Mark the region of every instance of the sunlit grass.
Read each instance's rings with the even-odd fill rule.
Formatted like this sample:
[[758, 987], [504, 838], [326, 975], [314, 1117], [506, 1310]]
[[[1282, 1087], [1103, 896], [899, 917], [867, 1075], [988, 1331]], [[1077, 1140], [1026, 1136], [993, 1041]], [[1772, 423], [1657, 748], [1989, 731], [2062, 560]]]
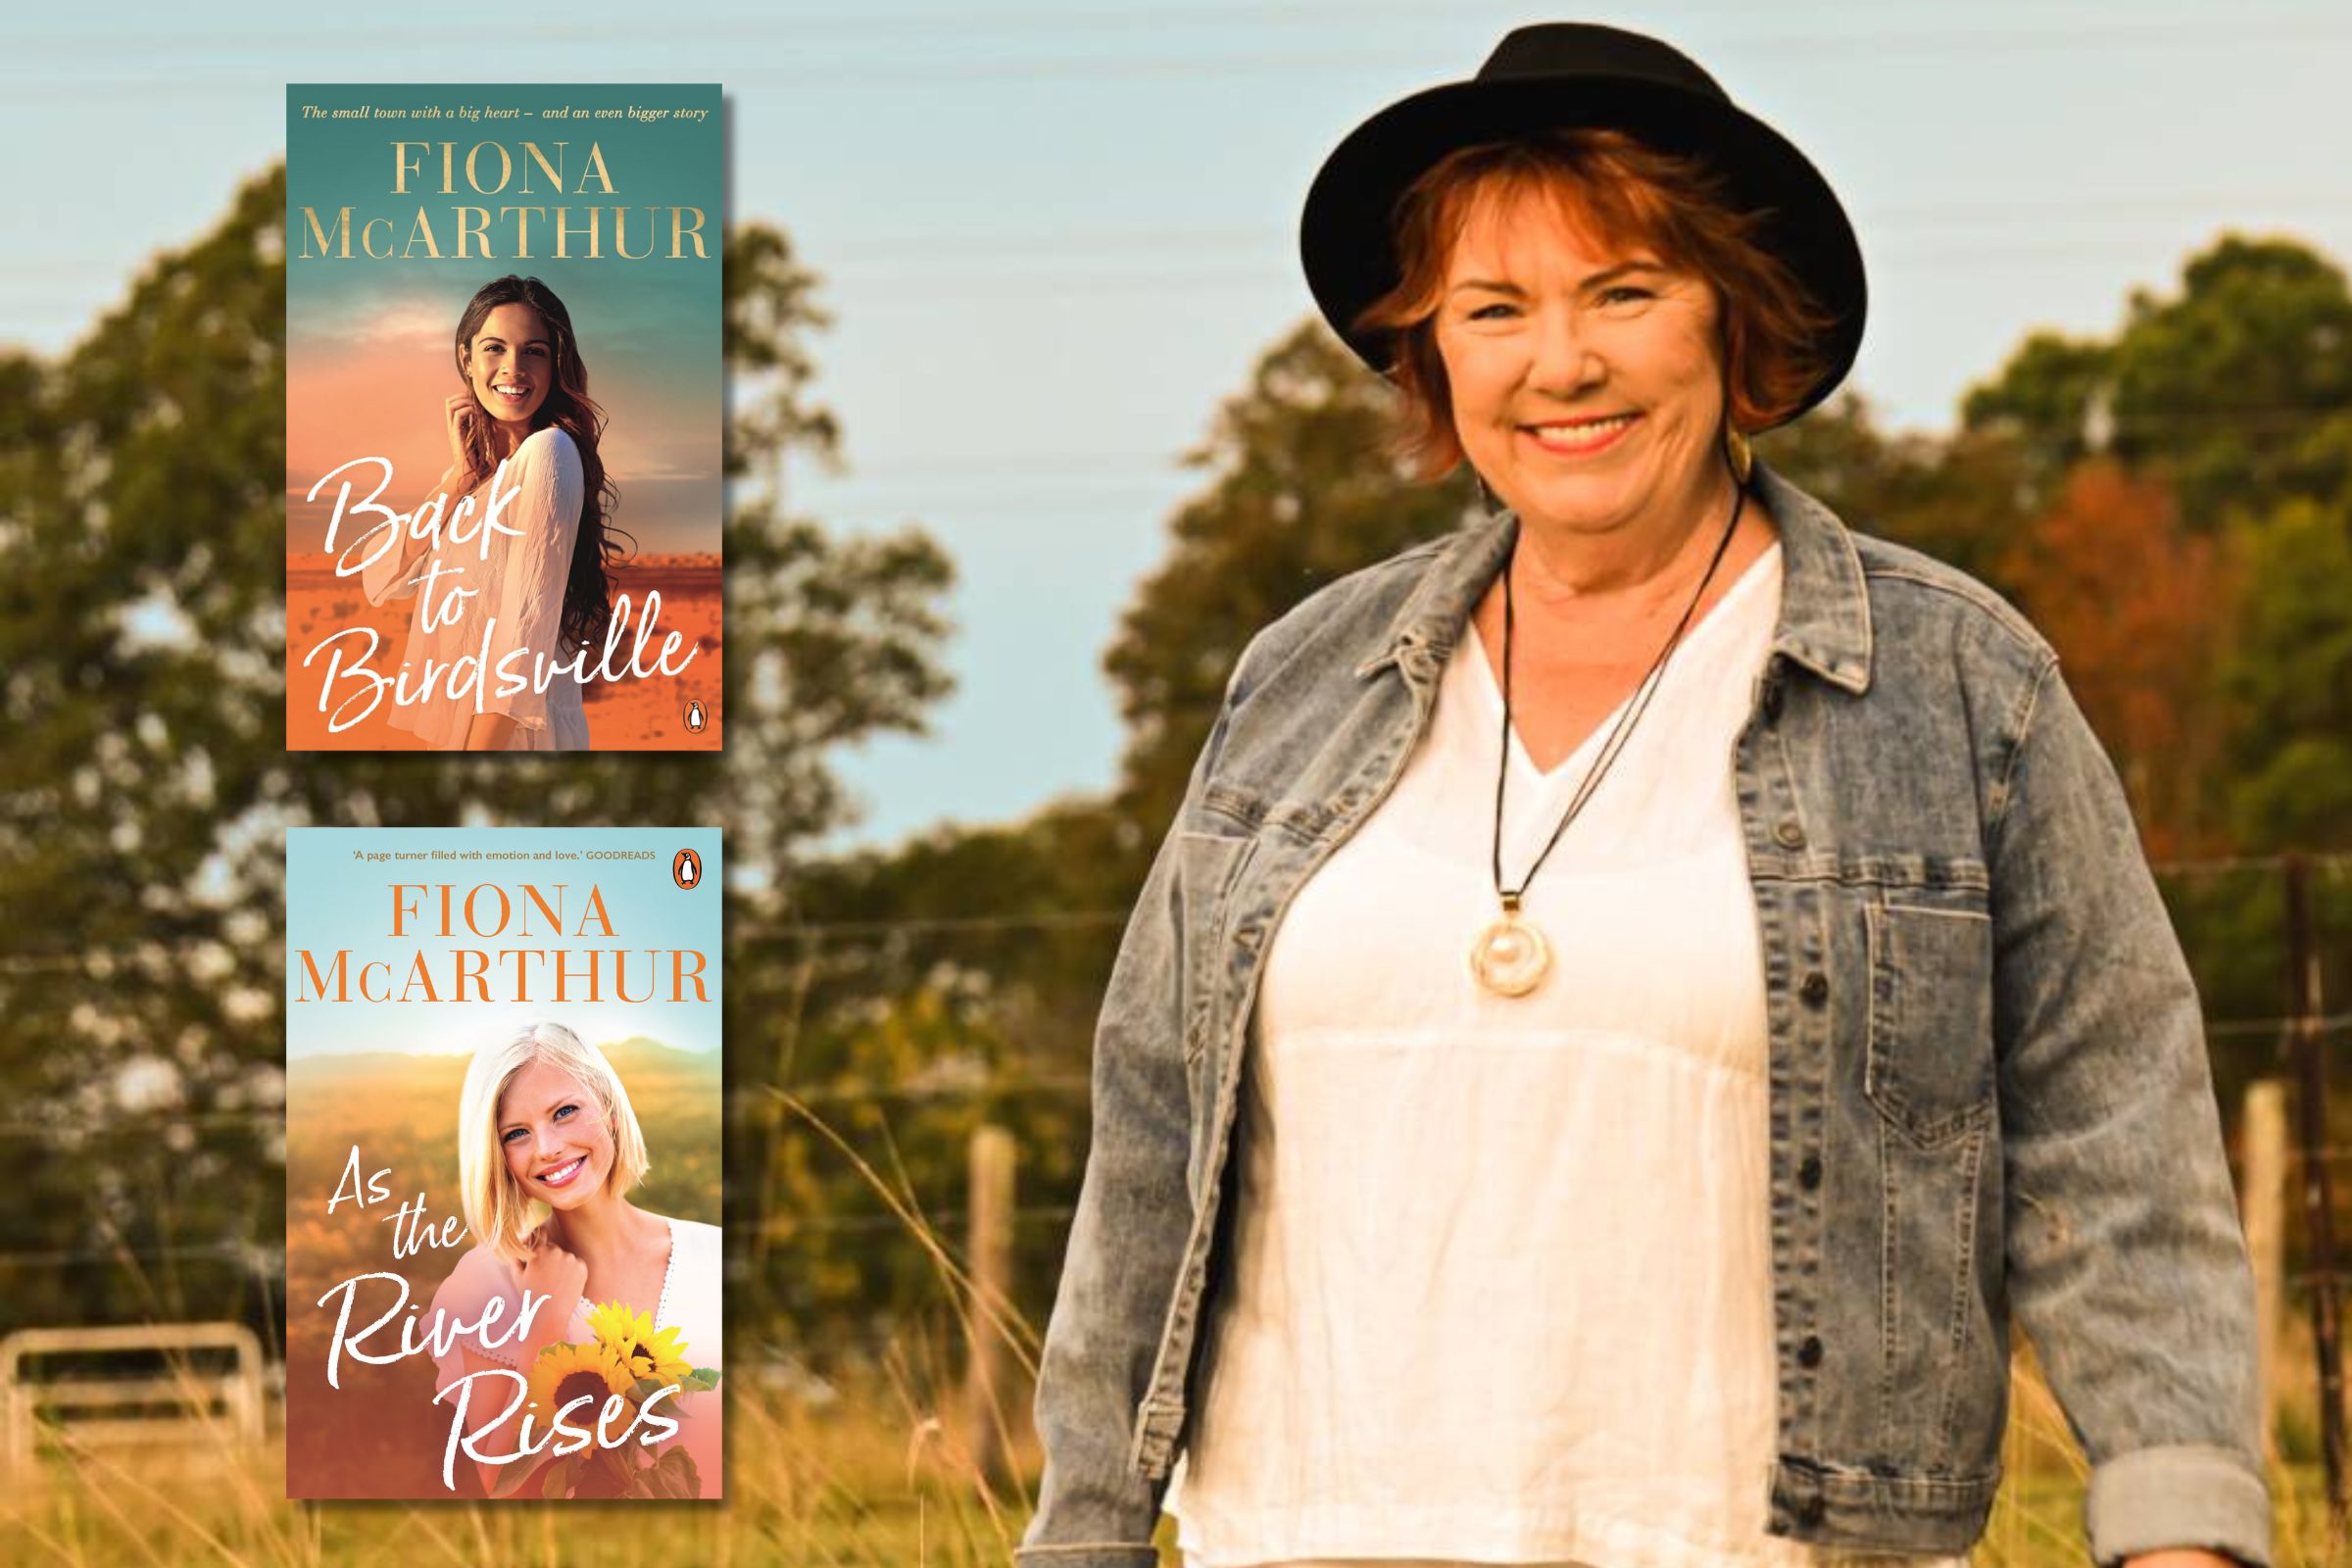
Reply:
[[993, 1495], [975, 1473], [952, 1424], [880, 1384], [814, 1408], [800, 1396], [736, 1388], [729, 1401], [728, 1497], [715, 1504], [288, 1502], [281, 1446], [234, 1447], [198, 1429], [186, 1446], [69, 1451], [15, 1470], [0, 1493], [0, 1563], [87, 1565], [146, 1564], [156, 1568], [307, 1568], [327, 1564], [418, 1568], [463, 1564], [634, 1568], [640, 1564], [823, 1564], [956, 1568], [1007, 1562], [1025, 1509]]
[[[1015, 1484], [991, 1486], [976, 1472], [954, 1396], [924, 1396], [915, 1386], [939, 1369], [928, 1354], [889, 1368], [818, 1404], [796, 1393], [736, 1384], [729, 1402], [728, 1498], [719, 1504], [286, 1502], [277, 1447], [102, 1450], [45, 1459], [0, 1488], [0, 1563], [96, 1568], [139, 1564], [155, 1568], [440, 1568], [440, 1564], [486, 1568], [633, 1568], [639, 1564], [804, 1564], [842, 1568], [971, 1568], [1008, 1563], [1034, 1486], [1034, 1453], [1022, 1448]], [[2037, 1381], [2020, 1377], [2005, 1462], [2009, 1476], [1974, 1560], [1982, 1568], [2046, 1568], [2088, 1561], [2081, 1533], [2082, 1478], [2062, 1424]], [[2302, 1463], [2274, 1470], [2278, 1568], [2320, 1568], [2328, 1563], [2317, 1467]]]
[[[1004, 1300], [978, 1304], [968, 1262], [892, 1176], [798, 1102], [779, 1097], [880, 1195], [932, 1264], [940, 1317], [934, 1327], [906, 1330], [876, 1365], [829, 1388], [761, 1364], [753, 1331], [738, 1331], [727, 1385], [727, 1498], [717, 1503], [287, 1502], [280, 1437], [240, 1448], [222, 1423], [193, 1423], [189, 1444], [112, 1450], [64, 1449], [12, 1472], [0, 1488], [0, 1565], [145, 1565], [149, 1568], [437, 1568], [443, 1564], [494, 1568], [772, 1564], [856, 1568], [972, 1568], [1008, 1563], [1034, 1496], [1038, 1456], [1024, 1417], [1038, 1330]], [[2084, 1468], [2058, 1408], [2028, 1357], [2021, 1357], [2013, 1382], [2002, 1489], [1973, 1561], [1981, 1568], [2052, 1568], [2088, 1562], [2081, 1532]], [[2300, 1436], [2272, 1473], [2278, 1568], [2332, 1568], [2320, 1477]], [[988, 1338], [1003, 1346], [1014, 1373], [1001, 1407], [973, 1412], [963, 1403], [965, 1347]], [[985, 1475], [975, 1453], [993, 1440], [1010, 1455], [1009, 1474]], [[2312, 1431], [2307, 1392], [2283, 1411], [2281, 1430]], [[2282, 1374], [2288, 1388], [2308, 1390], [2304, 1356], [2295, 1353]], [[1176, 1561], [1162, 1521], [1163, 1564]]]

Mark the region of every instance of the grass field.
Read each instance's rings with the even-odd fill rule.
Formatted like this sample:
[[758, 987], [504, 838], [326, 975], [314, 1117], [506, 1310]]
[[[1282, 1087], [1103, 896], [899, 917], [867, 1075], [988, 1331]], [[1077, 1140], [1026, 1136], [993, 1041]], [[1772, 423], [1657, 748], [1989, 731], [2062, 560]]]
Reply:
[[[1020, 1480], [995, 1490], [981, 1483], [942, 1401], [925, 1401], [894, 1377], [812, 1405], [798, 1396], [749, 1382], [734, 1384], [729, 1409], [729, 1500], [713, 1505], [287, 1503], [282, 1456], [272, 1449], [66, 1455], [11, 1477], [0, 1493], [0, 1564], [154, 1568], [635, 1568], [639, 1565], [822, 1565], [826, 1568], [968, 1568], [1008, 1563], [1033, 1486], [1034, 1454], [1024, 1456]], [[1974, 1561], [1981, 1568], [2041, 1568], [2088, 1562], [2081, 1536], [2082, 1472], [2048, 1396], [2029, 1374], [2019, 1377], [2006, 1462], [2009, 1477]], [[2278, 1568], [2331, 1566], [2317, 1469], [2304, 1464], [2275, 1468]]]
[[[727, 1384], [728, 1499], [716, 1504], [286, 1502], [284, 1444], [238, 1450], [214, 1431], [178, 1447], [61, 1452], [8, 1474], [0, 1491], [0, 1564], [165, 1568], [438, 1568], [442, 1565], [566, 1568], [757, 1564], [839, 1568], [967, 1568], [1008, 1564], [1032, 1498], [1038, 1458], [1017, 1414], [1000, 1419], [1013, 1437], [1013, 1476], [984, 1480], [967, 1446], [959, 1406], [959, 1356], [935, 1338], [900, 1348], [882, 1367], [818, 1395], [811, 1379], [767, 1376], [750, 1348], [757, 1335], [737, 1328]], [[1978, 1568], [2048, 1568], [2088, 1563], [2080, 1518], [2085, 1471], [2055, 1404], [2024, 1354], [2013, 1382], [2004, 1487], [1973, 1559]], [[358, 1068], [358, 1080], [297, 1082], [307, 1146], [289, 1151], [298, 1192], [316, 1189], [354, 1138], [446, 1192], [455, 1172], [440, 1169], [456, 1088], [423, 1072], [397, 1085]], [[2290, 1334], [2279, 1383], [2304, 1402], [2281, 1417], [2288, 1460], [2273, 1466], [2278, 1568], [2334, 1568], [2344, 1554], [2330, 1544], [2311, 1436], [2309, 1346]], [[671, 1078], [652, 1054], [625, 1069], [655, 1151], [677, 1150], [675, 1211], [716, 1202], [716, 1131], [710, 1084], [687, 1072]], [[968, 1300], [969, 1286], [943, 1239], [910, 1212], [900, 1216], [939, 1264], [942, 1300]], [[323, 1234], [297, 1250], [305, 1269], [350, 1262]], [[356, 1445], [393, 1441], [385, 1432], [335, 1435]], [[1162, 1521], [1162, 1563], [1174, 1564], [1170, 1527]], [[892, 1184], [867, 1171], [887, 1198]]]

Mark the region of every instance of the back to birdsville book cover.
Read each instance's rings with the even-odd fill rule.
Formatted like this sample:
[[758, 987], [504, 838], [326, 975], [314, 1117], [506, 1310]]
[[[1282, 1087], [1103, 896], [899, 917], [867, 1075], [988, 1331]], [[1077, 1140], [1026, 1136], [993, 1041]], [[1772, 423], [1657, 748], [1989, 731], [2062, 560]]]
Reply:
[[721, 745], [722, 140], [716, 85], [475, 86], [296, 84], [287, 96], [287, 745], [290, 750], [715, 750]]
[[294, 829], [287, 840], [287, 1494], [305, 1498], [715, 1498], [723, 1494], [721, 846], [715, 829]]

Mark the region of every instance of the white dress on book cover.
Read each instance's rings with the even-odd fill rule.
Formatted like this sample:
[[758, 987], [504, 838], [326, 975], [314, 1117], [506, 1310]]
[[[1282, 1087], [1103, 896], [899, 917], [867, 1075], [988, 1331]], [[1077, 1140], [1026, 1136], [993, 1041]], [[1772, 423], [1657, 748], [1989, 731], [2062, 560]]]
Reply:
[[[671, 1239], [670, 1259], [654, 1315], [656, 1331], [678, 1328], [683, 1354], [691, 1366], [725, 1368], [722, 1339], [722, 1256], [720, 1229], [707, 1223], [667, 1218]], [[467, 1374], [462, 1350], [527, 1374], [529, 1369], [516, 1364], [514, 1345], [505, 1338], [519, 1315], [522, 1300], [516, 1268], [478, 1245], [464, 1254], [434, 1295], [427, 1320], [478, 1323], [492, 1298], [506, 1300], [495, 1327], [503, 1342], [491, 1347], [476, 1332], [457, 1336], [437, 1361], [437, 1394]], [[705, 1498], [721, 1495], [723, 1376], [719, 1389], [674, 1396], [661, 1408], [680, 1423], [679, 1436], [658, 1446], [657, 1452], [682, 1443], [694, 1457]], [[586, 1319], [593, 1302], [582, 1297], [563, 1337], [568, 1343], [586, 1343], [593, 1338]], [[493, 1412], [503, 1406], [511, 1391], [478, 1392], [473, 1409]], [[484, 1444], [487, 1451], [497, 1451], [496, 1442]]]
[[[509, 715], [514, 722], [511, 750], [587, 750], [590, 745], [580, 684], [568, 670], [551, 673], [544, 692], [537, 689], [537, 662], [569, 664], [573, 649], [560, 645], [564, 602], [583, 503], [585, 475], [570, 434], [551, 425], [526, 437], [493, 480], [475, 491], [466, 544], [448, 542], [458, 499], [447, 504], [440, 552], [416, 558], [405, 573], [396, 564], [399, 550], [387, 551], [363, 571], [363, 585], [372, 606], [407, 596], [415, 601], [401, 673], [420, 683], [429, 659], [443, 671], [417, 703], [387, 706], [391, 726], [413, 732], [434, 750], [461, 750], [476, 710], [470, 685], [463, 698], [450, 697], [447, 669], [463, 658], [483, 659], [480, 712]], [[521, 690], [501, 696], [497, 671], [503, 659], [519, 650], [523, 655], [509, 667], [526, 682]], [[444, 569], [429, 598], [439, 625], [424, 626], [428, 596], [416, 590], [437, 560]], [[499, 514], [500, 531], [481, 526], [492, 493], [516, 492]], [[458, 602], [452, 590], [463, 589], [470, 596]]]

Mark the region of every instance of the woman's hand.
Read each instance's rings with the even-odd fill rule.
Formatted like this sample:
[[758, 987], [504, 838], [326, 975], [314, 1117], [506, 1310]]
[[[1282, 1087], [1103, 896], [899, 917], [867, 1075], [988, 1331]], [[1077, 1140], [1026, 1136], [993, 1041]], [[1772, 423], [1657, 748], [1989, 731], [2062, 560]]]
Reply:
[[518, 1273], [522, 1291], [546, 1297], [525, 1339], [534, 1360], [538, 1350], [564, 1338], [585, 1286], [588, 1271], [583, 1261], [549, 1238], [543, 1228], [532, 1233], [530, 1254]]
[[466, 472], [468, 461], [468, 439], [478, 420], [487, 417], [471, 391], [467, 390], [448, 397], [445, 401], [445, 419], [452, 462], [451, 471], [454, 475]]

